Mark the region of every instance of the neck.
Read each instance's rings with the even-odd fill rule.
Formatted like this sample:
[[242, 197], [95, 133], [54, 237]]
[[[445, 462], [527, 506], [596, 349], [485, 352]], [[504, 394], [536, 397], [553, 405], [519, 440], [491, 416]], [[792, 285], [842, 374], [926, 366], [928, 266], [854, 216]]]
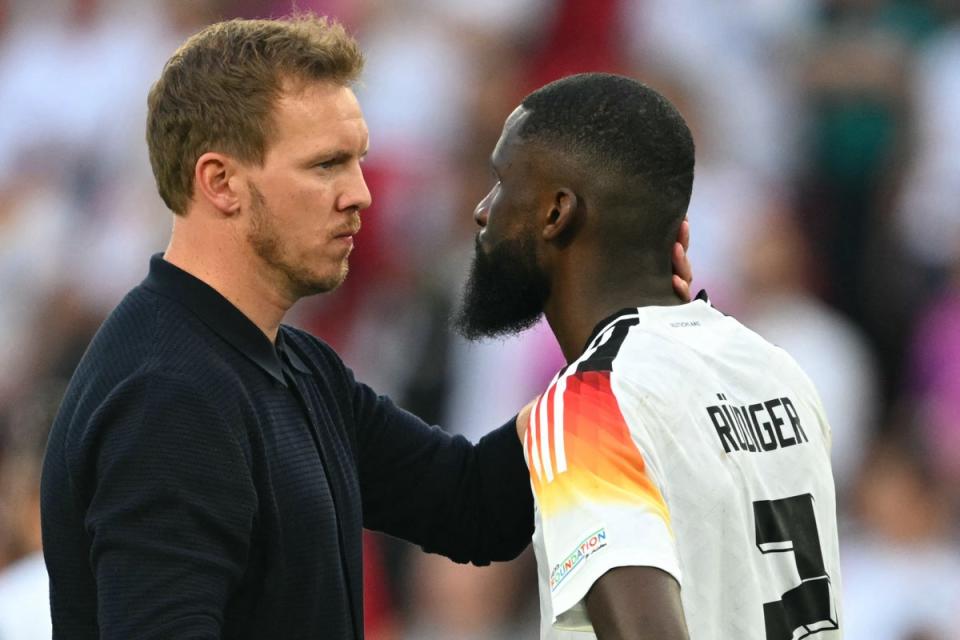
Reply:
[[211, 230], [199, 220], [176, 216], [170, 242], [163, 256], [165, 260], [196, 277], [217, 291], [249, 319], [274, 343], [283, 317], [296, 300], [289, 296], [268, 277], [259, 257], [254, 254], [241, 233], [232, 232], [225, 235], [222, 228]]
[[572, 269], [560, 270], [551, 287], [551, 293], [545, 305], [545, 315], [568, 363], [580, 356], [591, 333], [599, 322], [621, 309], [648, 306], [669, 306], [683, 304], [672, 289], [672, 276], [646, 276], [642, 275], [618, 278], [608, 273]]

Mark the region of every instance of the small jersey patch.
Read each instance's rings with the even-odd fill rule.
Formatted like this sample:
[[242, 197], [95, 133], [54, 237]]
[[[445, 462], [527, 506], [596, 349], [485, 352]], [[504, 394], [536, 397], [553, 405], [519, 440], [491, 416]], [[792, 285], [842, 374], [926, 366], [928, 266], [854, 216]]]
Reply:
[[550, 591], [556, 590], [563, 581], [592, 554], [605, 547], [607, 543], [607, 533], [605, 527], [600, 528], [586, 535], [576, 548], [559, 563], [553, 567], [550, 577]]

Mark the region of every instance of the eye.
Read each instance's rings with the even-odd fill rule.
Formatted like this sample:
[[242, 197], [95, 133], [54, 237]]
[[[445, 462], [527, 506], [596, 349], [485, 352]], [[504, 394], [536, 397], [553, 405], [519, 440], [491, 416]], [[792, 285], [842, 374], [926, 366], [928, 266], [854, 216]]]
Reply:
[[338, 153], [334, 155], [325, 157], [314, 164], [313, 167], [325, 170], [329, 170], [344, 164], [349, 161], [350, 157], [348, 154]]

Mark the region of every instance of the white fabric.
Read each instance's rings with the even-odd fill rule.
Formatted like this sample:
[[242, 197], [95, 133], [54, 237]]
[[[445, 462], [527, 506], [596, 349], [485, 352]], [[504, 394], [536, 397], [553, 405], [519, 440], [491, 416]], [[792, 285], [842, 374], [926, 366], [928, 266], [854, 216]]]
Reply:
[[40, 640], [52, 638], [52, 628], [50, 612], [48, 578], [42, 554], [35, 553], [9, 566], [0, 575], [0, 640]]
[[[806, 586], [829, 584], [827, 620], [806, 620], [818, 640], [840, 639], [840, 631], [827, 629], [840, 620], [840, 578], [834, 486], [830, 466], [830, 429], [815, 389], [793, 359], [732, 319], [699, 301], [677, 307], [647, 307], [617, 317], [594, 339], [581, 358], [559, 373], [537, 405], [524, 446], [537, 506], [533, 544], [537, 556], [542, 619], [541, 638], [594, 638], [583, 600], [593, 583], [614, 566], [657, 566], [677, 578], [691, 639], [766, 640], [764, 604], [776, 602], [802, 583], [793, 542], [801, 531], [820, 539], [804, 557], [821, 552], [826, 577], [808, 575]], [[757, 518], [781, 512], [785, 539], [759, 538]], [[730, 407], [746, 407], [746, 417], [757, 416], [750, 431], [724, 428], [739, 421]], [[809, 633], [802, 626], [792, 634], [796, 638]]]

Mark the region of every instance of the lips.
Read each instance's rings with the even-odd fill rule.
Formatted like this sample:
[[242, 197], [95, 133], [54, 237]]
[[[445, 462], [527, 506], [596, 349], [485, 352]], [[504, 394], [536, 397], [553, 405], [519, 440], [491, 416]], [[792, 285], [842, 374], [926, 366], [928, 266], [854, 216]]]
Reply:
[[359, 228], [352, 228], [343, 230], [333, 236], [333, 241], [339, 241], [344, 242], [351, 246], [353, 245], [353, 239], [355, 235], [359, 232]]
[[344, 228], [335, 233], [334, 238], [351, 238], [359, 233], [361, 226], [358, 220], [355, 224], [351, 225]]
[[351, 227], [341, 231], [333, 236], [333, 241], [341, 243], [350, 250], [354, 247], [354, 237], [359, 231], [359, 227]]

